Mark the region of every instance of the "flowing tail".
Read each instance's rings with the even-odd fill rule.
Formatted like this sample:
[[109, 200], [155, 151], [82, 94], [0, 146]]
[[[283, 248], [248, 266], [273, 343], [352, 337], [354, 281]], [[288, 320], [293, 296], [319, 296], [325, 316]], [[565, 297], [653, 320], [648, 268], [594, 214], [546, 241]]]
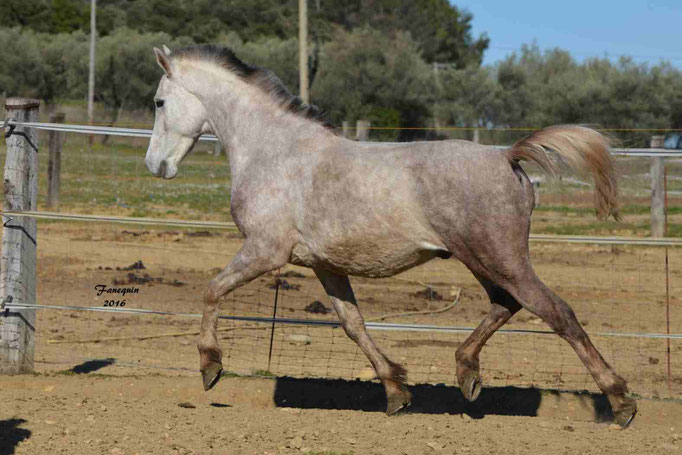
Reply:
[[536, 163], [544, 170], [551, 175], [555, 175], [556, 167], [547, 153], [548, 149], [553, 151], [572, 168], [584, 175], [591, 174], [595, 184], [594, 197], [595, 208], [599, 219], [605, 219], [610, 216], [619, 221], [618, 200], [619, 193], [617, 184], [615, 162], [609, 152], [610, 142], [607, 137], [592, 129], [576, 125], [556, 125], [539, 130], [520, 140], [504, 151], [510, 162], [527, 161]]

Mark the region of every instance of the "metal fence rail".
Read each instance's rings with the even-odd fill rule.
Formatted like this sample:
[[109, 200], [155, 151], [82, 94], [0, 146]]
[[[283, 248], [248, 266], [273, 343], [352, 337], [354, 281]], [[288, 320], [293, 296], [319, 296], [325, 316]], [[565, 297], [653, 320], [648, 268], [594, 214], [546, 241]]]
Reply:
[[[94, 126], [56, 123], [32, 122], [18, 122], [11, 120], [3, 120], [3, 126], [7, 127], [11, 125], [50, 131], [55, 131], [69, 133], [131, 137], [137, 137], [148, 138], [152, 136], [152, 130], [146, 129]], [[682, 150], [675, 150], [660, 148], [613, 148], [611, 151], [612, 155], [638, 157], [682, 157]], [[204, 141], [214, 142], [218, 141], [217, 137], [213, 135], [202, 135], [199, 140]], [[503, 149], [509, 147], [506, 145], [493, 145], [493, 147]]]
[[[217, 229], [236, 230], [237, 226], [232, 222], [220, 222], [197, 220], [190, 220], [112, 216], [73, 214], [44, 211], [0, 211], [0, 217], [25, 217], [38, 219], [72, 221], [79, 222], [101, 222], [142, 225], [152, 225], [182, 227], [190, 227], [210, 229]], [[557, 243], [593, 244], [618, 245], [661, 246], [682, 246], [682, 238], [669, 237], [665, 238], [620, 237], [612, 236], [585, 236], [563, 235], [531, 234], [529, 238], [534, 242]]]
[[[97, 307], [86, 307], [66, 305], [47, 305], [24, 303], [11, 303], [1, 304], [0, 311], [12, 309], [43, 309], [77, 311], [100, 312], [120, 314], [124, 313], [140, 315], [157, 315], [191, 317], [200, 318], [202, 314], [163, 311], [144, 309]], [[474, 327], [449, 326], [426, 324], [406, 324], [366, 321], [365, 325], [368, 330], [395, 331], [457, 333], [466, 333], [474, 331]], [[332, 327], [341, 327], [340, 321], [271, 317], [233, 316], [220, 315], [219, 319], [234, 321], [270, 324], [302, 325]], [[682, 334], [608, 332], [588, 332], [590, 336], [611, 337], [646, 338], [661, 339], [682, 339]], [[531, 334], [554, 335], [555, 331], [547, 330], [507, 329], [498, 329], [496, 333], [509, 334]]]

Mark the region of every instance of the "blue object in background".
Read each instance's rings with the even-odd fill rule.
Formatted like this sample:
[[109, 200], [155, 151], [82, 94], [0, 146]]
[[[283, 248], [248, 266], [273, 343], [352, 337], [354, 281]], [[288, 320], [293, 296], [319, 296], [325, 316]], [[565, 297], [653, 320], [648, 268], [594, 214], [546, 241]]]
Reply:
[[673, 133], [666, 135], [664, 143], [664, 149], [682, 149], [682, 134], [678, 133]]

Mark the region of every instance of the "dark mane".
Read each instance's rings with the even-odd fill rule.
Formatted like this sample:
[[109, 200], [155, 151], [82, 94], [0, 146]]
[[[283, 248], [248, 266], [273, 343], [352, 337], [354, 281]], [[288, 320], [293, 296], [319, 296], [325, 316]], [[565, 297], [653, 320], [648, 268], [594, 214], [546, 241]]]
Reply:
[[230, 48], [217, 45], [208, 44], [188, 46], [172, 51], [171, 58], [181, 58], [196, 59], [215, 63], [230, 71], [249, 84], [256, 86], [273, 96], [284, 109], [295, 114], [318, 122], [328, 129], [336, 130], [334, 126], [328, 121], [323, 111], [315, 105], [303, 103], [300, 97], [293, 95], [273, 72], [265, 68], [250, 65], [240, 60]]

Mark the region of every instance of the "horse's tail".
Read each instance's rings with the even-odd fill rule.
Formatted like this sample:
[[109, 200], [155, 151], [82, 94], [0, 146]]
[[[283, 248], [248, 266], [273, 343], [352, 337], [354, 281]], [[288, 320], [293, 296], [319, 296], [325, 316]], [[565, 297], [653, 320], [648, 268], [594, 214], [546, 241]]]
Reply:
[[547, 153], [548, 149], [556, 152], [568, 165], [584, 175], [591, 174], [595, 184], [594, 201], [598, 218], [604, 219], [611, 215], [615, 220], [620, 220], [617, 201], [619, 193], [617, 184], [615, 163], [609, 151], [610, 142], [607, 137], [592, 129], [576, 125], [558, 125], [541, 129], [522, 139], [517, 142], [504, 152], [511, 162], [517, 162], [523, 160], [536, 163], [549, 174], [554, 175], [556, 168]]

